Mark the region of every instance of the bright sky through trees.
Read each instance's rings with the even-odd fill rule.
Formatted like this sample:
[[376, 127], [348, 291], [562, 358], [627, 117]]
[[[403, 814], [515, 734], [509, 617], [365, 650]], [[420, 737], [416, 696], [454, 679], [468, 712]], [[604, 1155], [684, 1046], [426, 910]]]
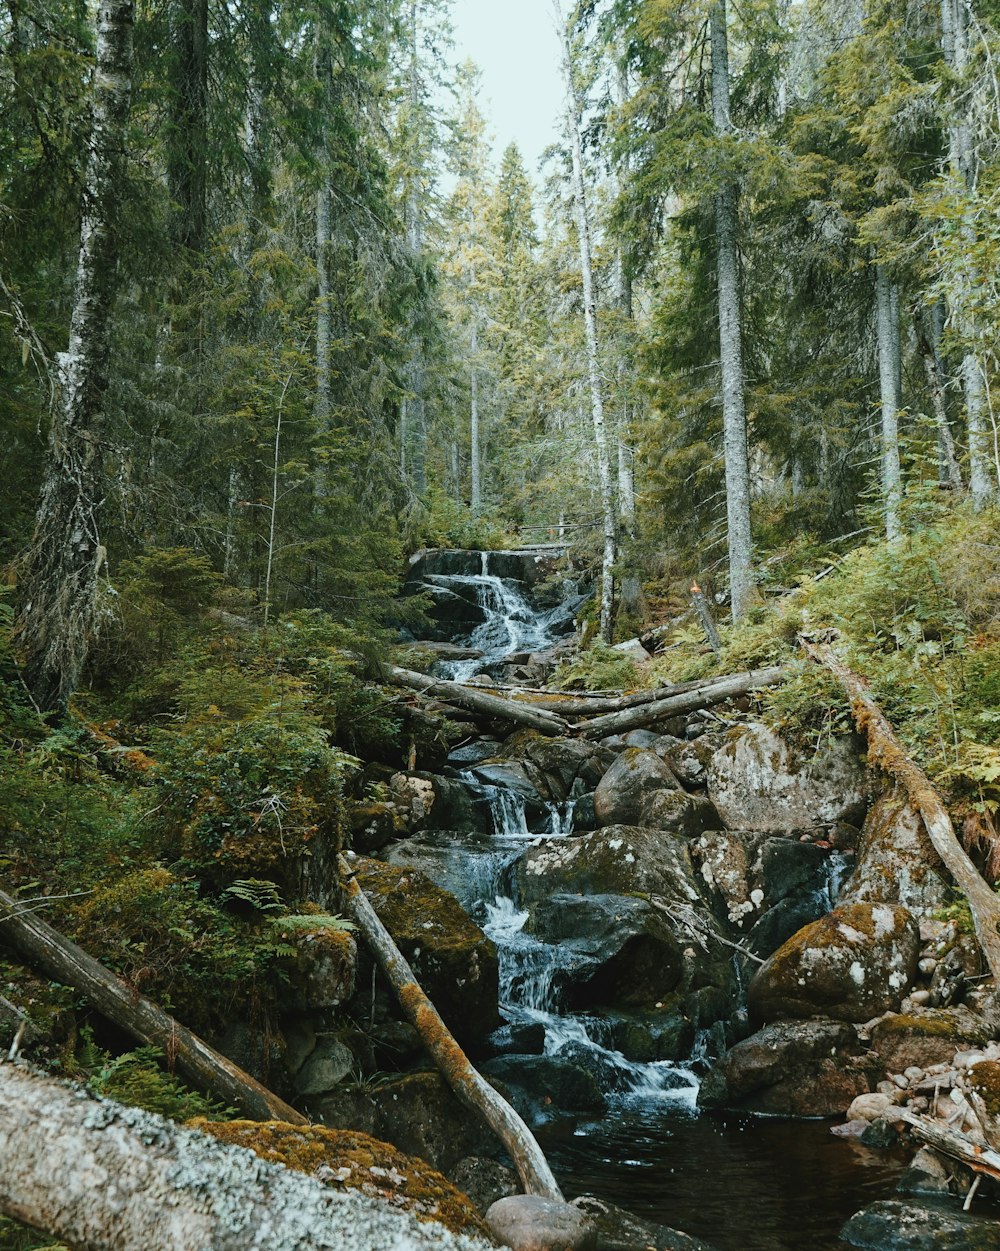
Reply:
[[489, 0], [455, 0], [453, 11], [457, 59], [471, 58], [483, 72], [483, 111], [488, 119], [498, 155], [512, 139], [518, 143], [530, 174], [537, 176], [540, 154], [556, 138], [561, 108], [558, 43], [552, 7], [546, 0], [504, 0], [499, 4]]

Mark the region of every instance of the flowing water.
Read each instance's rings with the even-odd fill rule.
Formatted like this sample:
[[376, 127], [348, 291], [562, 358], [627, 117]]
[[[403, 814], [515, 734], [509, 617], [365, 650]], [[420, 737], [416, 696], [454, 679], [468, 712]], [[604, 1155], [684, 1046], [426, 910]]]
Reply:
[[[543, 816], [529, 818], [523, 797], [512, 789], [483, 783], [469, 771], [458, 775], [490, 815], [492, 829], [471, 836], [433, 835], [420, 838], [420, 866], [455, 895], [498, 947], [501, 1013], [510, 1025], [542, 1027], [545, 1055], [573, 1060], [597, 1077], [608, 1107], [597, 1119], [559, 1117], [540, 1126], [539, 1137], [567, 1194], [592, 1194], [646, 1218], [704, 1239], [723, 1251], [833, 1251], [844, 1246], [836, 1237], [844, 1221], [867, 1204], [890, 1193], [903, 1161], [832, 1137], [827, 1123], [698, 1115], [697, 1049], [712, 1046], [703, 1036], [690, 1063], [634, 1063], [611, 1046], [609, 1023], [599, 1015], [568, 1011], [560, 999], [564, 975], [579, 968], [582, 956], [569, 945], [546, 942], [525, 929], [530, 917], [517, 900], [515, 864], [530, 846], [572, 835], [573, 804], [547, 805]], [[474, 592], [486, 620], [463, 642], [483, 652], [481, 659], [438, 666], [442, 675], [464, 682], [515, 653], [549, 648], [567, 621], [567, 606], [536, 614], [515, 585], [489, 573], [487, 553], [477, 574], [436, 575], [435, 581]], [[816, 898], [824, 911], [833, 905], [847, 867], [842, 857], [832, 855]]]

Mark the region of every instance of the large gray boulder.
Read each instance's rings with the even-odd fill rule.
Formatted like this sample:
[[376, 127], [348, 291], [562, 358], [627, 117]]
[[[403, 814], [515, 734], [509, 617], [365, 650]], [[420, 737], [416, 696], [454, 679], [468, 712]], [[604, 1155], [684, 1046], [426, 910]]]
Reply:
[[659, 800], [664, 792], [680, 792], [680, 784], [670, 768], [655, 752], [638, 747], [629, 747], [620, 754], [599, 782], [594, 797], [596, 818], [601, 825], [632, 825], [657, 826], [656, 814]]
[[723, 745], [713, 755], [707, 768], [708, 792], [724, 824], [732, 829], [755, 830], [787, 830], [810, 828], [841, 821], [859, 825], [867, 805], [867, 774], [861, 759], [859, 743], [852, 735], [829, 740], [819, 750], [806, 752], [792, 747], [772, 729], [761, 722], [750, 722], [731, 731]]
[[486, 1213], [486, 1223], [498, 1242], [514, 1251], [596, 1251], [596, 1233], [589, 1219], [580, 1209], [569, 1204], [533, 1195], [517, 1195], [497, 1200]]
[[858, 1213], [846, 1223], [840, 1237], [852, 1246], [870, 1251], [1000, 1251], [1000, 1223], [992, 1218], [963, 1213], [956, 1202], [927, 1200], [893, 1199], [878, 1202]]
[[760, 967], [748, 989], [747, 1000], [750, 1013], [762, 1021], [823, 1015], [844, 1021], [865, 1022], [884, 1012], [897, 1010], [916, 976], [920, 944], [918, 925], [906, 909], [883, 904], [858, 904], [839, 907], [798, 932]]
[[944, 907], [948, 901], [950, 892], [922, 820], [902, 795], [892, 791], [875, 800], [866, 818], [857, 850], [855, 870], [845, 886], [840, 901], [900, 904], [919, 917]]

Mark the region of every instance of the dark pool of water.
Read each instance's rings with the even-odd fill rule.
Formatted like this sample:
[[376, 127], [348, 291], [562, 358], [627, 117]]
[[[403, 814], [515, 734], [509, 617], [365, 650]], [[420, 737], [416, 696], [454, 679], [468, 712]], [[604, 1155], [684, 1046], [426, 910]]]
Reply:
[[876, 1152], [831, 1135], [829, 1122], [742, 1117], [719, 1118], [648, 1109], [620, 1114], [612, 1120], [578, 1126], [546, 1126], [538, 1135], [567, 1196], [590, 1193], [642, 1217], [706, 1240], [721, 1251], [839, 1251], [846, 1246], [837, 1236], [846, 1219], [877, 1199], [890, 1198], [910, 1153]]

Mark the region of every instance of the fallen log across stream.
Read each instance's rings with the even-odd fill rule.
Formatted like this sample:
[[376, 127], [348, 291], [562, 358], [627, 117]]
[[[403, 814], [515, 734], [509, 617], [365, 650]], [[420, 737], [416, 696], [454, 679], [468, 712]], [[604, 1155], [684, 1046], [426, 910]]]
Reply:
[[515, 1110], [474, 1068], [419, 985], [409, 964], [398, 948], [354, 876], [349, 860], [342, 854], [339, 858], [341, 881], [348, 913], [359, 929], [393, 988], [403, 1009], [447, 1083], [463, 1103], [482, 1118], [496, 1134], [512, 1158], [526, 1193], [561, 1202], [563, 1197], [542, 1151], [527, 1125]]
[[48, 977], [83, 994], [102, 1015], [140, 1041], [160, 1049], [169, 1062], [197, 1087], [236, 1107], [256, 1121], [277, 1120], [296, 1125], [307, 1125], [309, 1120], [150, 1001], [141, 996], [82, 949], [32, 912], [31, 906], [0, 890], [0, 941], [9, 944], [33, 967]]
[[501, 718], [529, 727], [547, 735], [554, 736], [565, 734], [569, 728], [567, 722], [560, 717], [527, 704], [499, 697], [477, 688], [446, 680], [438, 679], [393, 665], [386, 665], [384, 671], [389, 680], [396, 684], [415, 690], [439, 700], [488, 717]]
[[845, 665], [829, 644], [817, 644], [803, 638], [801, 642], [807, 653], [835, 676], [850, 700], [856, 725], [867, 737], [870, 761], [879, 766], [902, 786], [913, 808], [919, 813], [935, 851], [969, 903], [977, 939], [995, 981], [1000, 985], [1000, 899], [983, 878], [958, 840], [947, 810], [927, 776], [908, 755], [880, 707], [869, 692], [863, 679]]

